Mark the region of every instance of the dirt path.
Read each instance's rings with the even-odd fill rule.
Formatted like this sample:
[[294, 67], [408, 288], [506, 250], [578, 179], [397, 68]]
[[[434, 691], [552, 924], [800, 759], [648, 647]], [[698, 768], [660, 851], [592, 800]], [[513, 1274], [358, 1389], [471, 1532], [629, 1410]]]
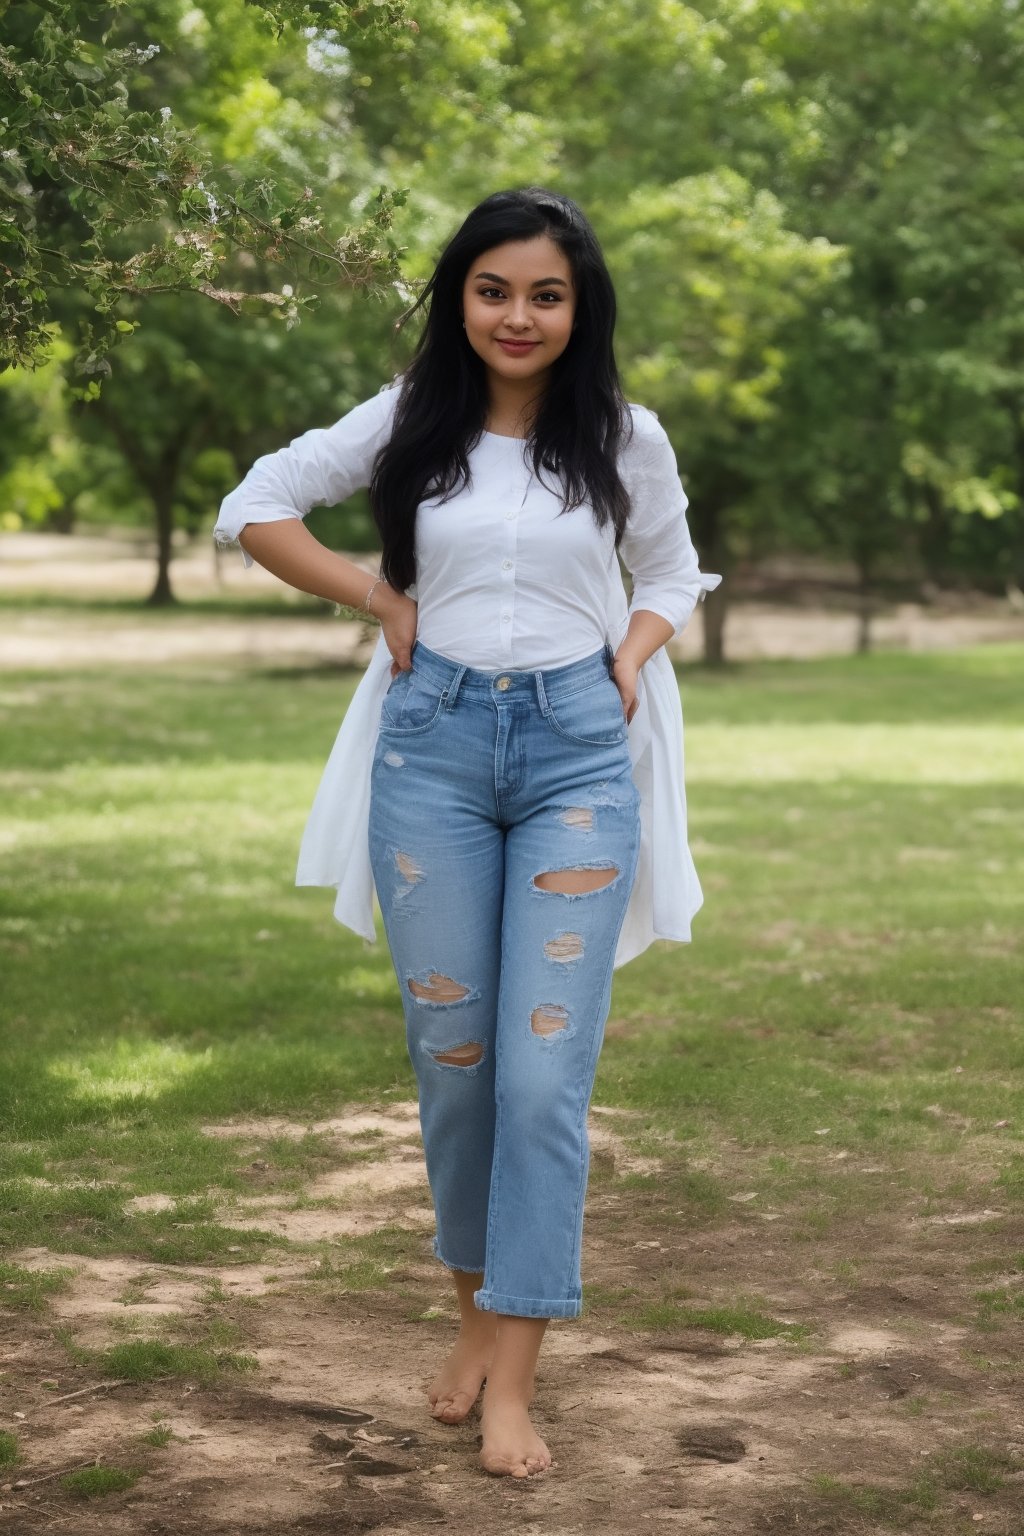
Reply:
[[[81, 613], [40, 608], [8, 608], [0, 635], [0, 666], [24, 669], [152, 664], [214, 658], [261, 665], [277, 660], [321, 664], [365, 663], [375, 628], [314, 617], [263, 618], [246, 615], [215, 617], [199, 612]], [[0, 534], [0, 598], [45, 593], [52, 596], [143, 599], [153, 583], [153, 561], [140, 541], [32, 534]], [[851, 654], [856, 644], [857, 619], [853, 613], [812, 603], [792, 605], [747, 600], [733, 604], [728, 621], [728, 651], [734, 661]], [[898, 604], [880, 613], [873, 626], [876, 645], [918, 651], [1024, 638], [1024, 614], [1006, 601], [976, 599], [967, 604], [951, 599], [944, 605]], [[183, 600], [236, 593], [288, 597], [288, 590], [256, 565], [246, 571], [236, 550], [214, 557], [212, 549], [183, 547], [174, 564], [174, 589]], [[696, 659], [702, 650], [699, 617], [669, 649], [677, 659]]]
[[[432, 1217], [414, 1103], [355, 1110], [312, 1126], [280, 1120], [205, 1126], [207, 1135], [234, 1136], [257, 1185], [273, 1173], [261, 1155], [265, 1137], [323, 1132], [344, 1152], [356, 1137], [374, 1142], [374, 1161], [325, 1171], [306, 1190], [316, 1207], [261, 1191], [225, 1207], [222, 1219], [291, 1240], [260, 1263], [164, 1265], [123, 1258], [80, 1258], [33, 1248], [9, 1257], [29, 1267], [76, 1264], [75, 1282], [37, 1321], [2, 1313], [1, 1423], [16, 1428], [27, 1456], [0, 1491], [0, 1528], [22, 1536], [67, 1530], [75, 1535], [338, 1536], [369, 1530], [399, 1536], [450, 1523], [466, 1530], [612, 1536], [637, 1529], [691, 1533], [878, 1533], [915, 1522], [924, 1475], [939, 1492], [939, 1510], [923, 1524], [944, 1536], [978, 1528], [990, 1536], [1019, 1536], [1024, 1495], [1024, 1426], [1019, 1373], [1002, 1334], [980, 1335], [972, 1323], [971, 1258], [1021, 1240], [997, 1204], [926, 1216], [893, 1205], [864, 1229], [808, 1242], [788, 1214], [758, 1209], [753, 1156], [731, 1146], [706, 1170], [734, 1185], [734, 1219], [679, 1223], [669, 1164], [628, 1154], [629, 1112], [591, 1110], [592, 1164], [584, 1258], [586, 1293], [597, 1298], [578, 1320], [550, 1324], [541, 1361], [534, 1415], [557, 1465], [526, 1482], [489, 1478], [477, 1468], [478, 1412], [456, 1427], [432, 1420], [423, 1394], [453, 1336], [456, 1315], [445, 1273], [429, 1252]], [[77, 1344], [101, 1347], [141, 1332], [182, 1337], [213, 1314], [236, 1325], [259, 1371], [206, 1386], [187, 1378], [121, 1385], [56, 1404], [52, 1398], [102, 1381], [93, 1367], [71, 1365], [54, 1325], [68, 1327]], [[781, 1322], [807, 1325], [806, 1339], [754, 1338], [689, 1326], [639, 1328], [620, 1315], [614, 1296], [660, 1294], [673, 1284], [710, 1306], [752, 1294]], [[374, 1231], [397, 1234], [406, 1244], [382, 1287], [359, 1291], [321, 1279], [311, 1242]], [[136, 1487], [82, 1506], [46, 1475], [93, 1460], [142, 1470]], [[956, 1484], [964, 1446], [988, 1448], [1005, 1480], [994, 1492]], [[157, 1418], [175, 1437], [161, 1450], [139, 1442]], [[622, 1175], [656, 1172], [655, 1185], [620, 1187]]]

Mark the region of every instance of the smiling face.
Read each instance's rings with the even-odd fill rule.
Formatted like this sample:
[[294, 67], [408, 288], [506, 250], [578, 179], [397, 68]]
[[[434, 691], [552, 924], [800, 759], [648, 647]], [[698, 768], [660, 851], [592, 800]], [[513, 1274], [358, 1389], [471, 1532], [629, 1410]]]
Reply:
[[485, 251], [470, 264], [463, 288], [463, 313], [468, 342], [487, 366], [492, 381], [506, 388], [521, 382], [536, 385], [569, 343], [576, 307], [576, 293], [570, 262], [556, 243], [546, 235], [523, 241], [509, 241]]

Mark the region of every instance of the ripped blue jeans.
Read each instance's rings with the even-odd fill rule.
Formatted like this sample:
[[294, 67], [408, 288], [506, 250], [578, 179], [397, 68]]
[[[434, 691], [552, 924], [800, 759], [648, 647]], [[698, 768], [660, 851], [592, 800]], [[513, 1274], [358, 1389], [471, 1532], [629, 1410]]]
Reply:
[[633, 781], [624, 714], [607, 647], [577, 662], [549, 669], [493, 672], [468, 668], [415, 642], [412, 668], [393, 679], [383, 703], [372, 769], [369, 832], [372, 869], [404, 1009], [407, 1044], [418, 1082], [420, 1123], [436, 1220], [433, 1253], [450, 1268], [484, 1274], [474, 1302], [482, 1310], [531, 1317], [576, 1317], [582, 1312], [581, 1245], [589, 1160], [587, 1114], [610, 1003], [614, 953], [636, 871], [640, 840], [639, 793]]

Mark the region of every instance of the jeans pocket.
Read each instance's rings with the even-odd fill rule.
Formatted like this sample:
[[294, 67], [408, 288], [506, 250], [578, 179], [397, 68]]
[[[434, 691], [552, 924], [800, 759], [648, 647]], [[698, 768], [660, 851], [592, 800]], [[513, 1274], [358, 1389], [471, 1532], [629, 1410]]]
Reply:
[[613, 679], [604, 677], [577, 691], [560, 697], [554, 702], [548, 700], [545, 714], [549, 725], [561, 737], [576, 744], [588, 746], [611, 746], [624, 742], [628, 733], [620, 695]]
[[436, 723], [441, 716], [444, 696], [440, 689], [426, 681], [414, 667], [399, 672], [390, 685], [381, 703], [379, 726], [381, 732], [399, 735], [406, 735], [424, 732]]

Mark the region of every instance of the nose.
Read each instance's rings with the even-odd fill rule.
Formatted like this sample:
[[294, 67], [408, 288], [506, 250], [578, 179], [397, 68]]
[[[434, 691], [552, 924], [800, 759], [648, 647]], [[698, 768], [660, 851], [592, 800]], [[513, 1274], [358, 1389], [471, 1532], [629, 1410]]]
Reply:
[[528, 312], [526, 299], [511, 300], [506, 315], [506, 322], [513, 330], [521, 330], [532, 326], [532, 318]]

